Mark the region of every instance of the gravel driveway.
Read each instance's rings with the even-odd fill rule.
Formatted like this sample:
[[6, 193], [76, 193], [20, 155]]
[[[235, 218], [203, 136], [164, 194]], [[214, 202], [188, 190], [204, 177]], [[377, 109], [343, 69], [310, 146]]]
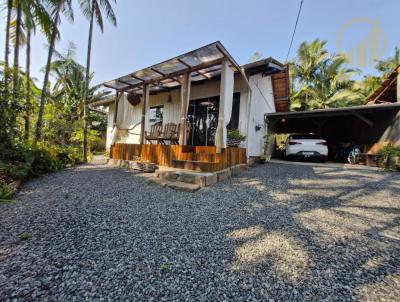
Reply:
[[265, 164], [247, 170], [239, 176], [193, 193], [180, 192], [147, 184], [146, 180], [132, 172], [99, 165], [90, 165], [63, 171], [32, 180], [25, 184], [14, 202], [0, 204], [0, 300], [33, 301], [99, 301], [103, 300], [154, 301], [400, 301], [400, 174], [321, 167], [302, 166], [283, 164]]

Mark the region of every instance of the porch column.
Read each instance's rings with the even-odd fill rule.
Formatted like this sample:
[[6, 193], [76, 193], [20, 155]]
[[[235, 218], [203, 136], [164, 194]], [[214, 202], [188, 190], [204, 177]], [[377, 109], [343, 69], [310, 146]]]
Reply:
[[144, 144], [145, 138], [145, 130], [146, 114], [146, 110], [149, 97], [149, 88], [148, 84], [143, 86], [142, 107], [141, 126], [140, 139], [140, 143], [141, 145]]
[[114, 107], [113, 124], [111, 132], [110, 142], [109, 143], [109, 147], [115, 143], [117, 142], [119, 134], [118, 125], [118, 120], [119, 102], [122, 100], [120, 100], [124, 93], [122, 92], [118, 92], [117, 90], [114, 103]]
[[217, 129], [216, 130], [215, 144], [217, 153], [221, 153], [222, 148], [226, 148], [226, 139], [227, 133], [226, 126], [229, 124], [231, 117], [233, 99], [234, 83], [234, 74], [233, 70], [229, 66], [229, 61], [225, 60], [222, 64], [221, 72], [220, 91], [219, 112]]
[[192, 73], [188, 72], [186, 73], [180, 77], [181, 86], [180, 93], [181, 98], [180, 111], [180, 124], [181, 124], [179, 136], [179, 145], [186, 145], [187, 141], [187, 123], [186, 123], [188, 107], [190, 98], [191, 78], [191, 74]]

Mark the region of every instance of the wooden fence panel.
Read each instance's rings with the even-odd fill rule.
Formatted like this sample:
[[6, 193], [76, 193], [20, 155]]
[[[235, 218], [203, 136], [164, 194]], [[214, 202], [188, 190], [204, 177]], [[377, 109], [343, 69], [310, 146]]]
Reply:
[[244, 164], [247, 162], [246, 149], [242, 148], [230, 148], [230, 147], [223, 149], [221, 153], [216, 153], [215, 147], [211, 146], [198, 146], [194, 147], [190, 146], [143, 144], [145, 145], [133, 144], [125, 144], [117, 143], [112, 145], [110, 151], [110, 158], [128, 160], [136, 160], [139, 156], [143, 161], [147, 161], [162, 166], [172, 166], [174, 160], [191, 161], [200, 162], [201, 166], [208, 171], [216, 171], [240, 164]]

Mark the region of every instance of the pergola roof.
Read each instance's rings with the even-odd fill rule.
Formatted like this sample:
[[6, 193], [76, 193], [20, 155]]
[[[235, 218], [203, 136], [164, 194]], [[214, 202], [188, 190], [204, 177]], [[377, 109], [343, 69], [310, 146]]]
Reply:
[[236, 70], [243, 74], [242, 70], [229, 53], [225, 49], [221, 42], [218, 41], [189, 52], [165, 61], [140, 70], [107, 82], [103, 84], [105, 87], [115, 89], [119, 91], [136, 91], [140, 93], [143, 85], [149, 84], [150, 92], [155, 92], [180, 86], [179, 76], [187, 72], [192, 72], [192, 82], [194, 82], [212, 78], [220, 73], [222, 60], [228, 60]]

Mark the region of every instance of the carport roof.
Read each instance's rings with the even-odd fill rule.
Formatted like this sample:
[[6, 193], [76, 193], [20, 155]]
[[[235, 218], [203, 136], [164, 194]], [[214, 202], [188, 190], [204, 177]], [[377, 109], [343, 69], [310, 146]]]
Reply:
[[392, 103], [390, 104], [380, 104], [366, 105], [347, 107], [339, 108], [319, 109], [308, 111], [279, 112], [269, 113], [265, 114], [265, 120], [269, 119], [280, 118], [302, 118], [307, 117], [330, 116], [347, 115], [364, 113], [376, 110], [389, 110], [397, 108], [400, 108], [400, 103]]

